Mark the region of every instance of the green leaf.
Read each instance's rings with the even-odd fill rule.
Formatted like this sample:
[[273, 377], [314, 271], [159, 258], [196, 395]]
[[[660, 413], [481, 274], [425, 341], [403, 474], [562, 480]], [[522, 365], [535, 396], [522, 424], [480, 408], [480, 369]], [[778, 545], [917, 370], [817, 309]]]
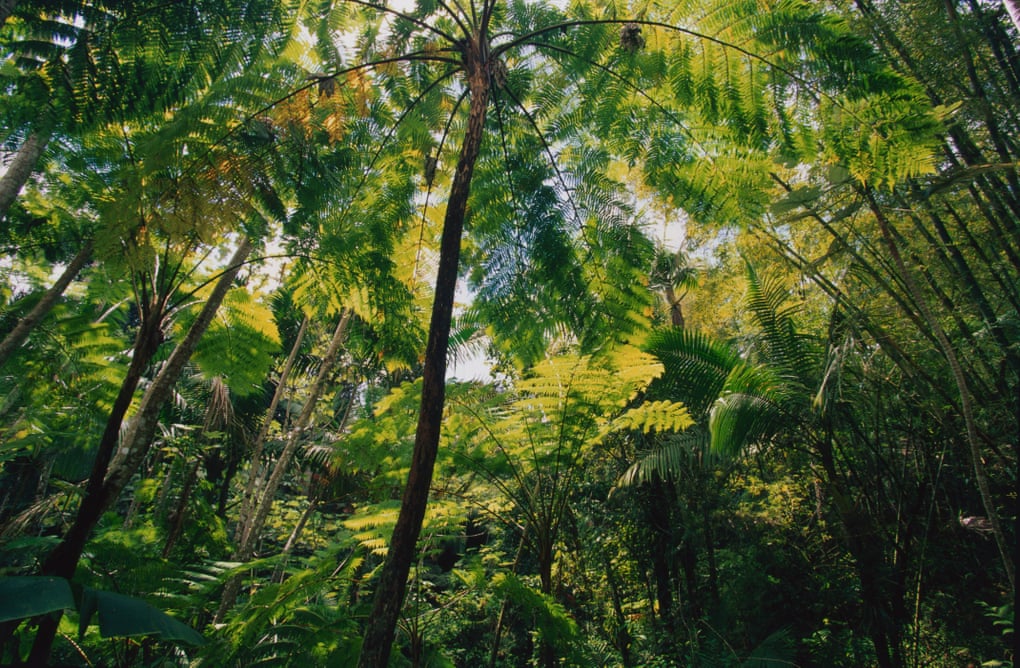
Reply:
[[99, 616], [100, 633], [104, 637], [125, 637], [151, 635], [170, 641], [176, 641], [191, 645], [202, 645], [206, 641], [198, 632], [138, 598], [86, 588], [82, 589], [81, 604], [76, 606], [71, 583], [64, 578], [41, 576], [12, 576], [0, 580], [0, 622], [27, 618], [60, 610], [75, 609], [79, 612], [79, 632], [83, 634], [97, 611]]
[[206, 642], [203, 636], [193, 629], [159, 610], [140, 599], [115, 593], [86, 589], [83, 594], [83, 610], [88, 599], [94, 599], [98, 613], [100, 632], [103, 637], [127, 637], [151, 635], [170, 641], [177, 641], [191, 645], [202, 645]]
[[55, 577], [23, 576], [14, 576], [0, 579], [0, 622], [27, 618], [59, 610], [76, 608], [70, 584], [66, 579]]

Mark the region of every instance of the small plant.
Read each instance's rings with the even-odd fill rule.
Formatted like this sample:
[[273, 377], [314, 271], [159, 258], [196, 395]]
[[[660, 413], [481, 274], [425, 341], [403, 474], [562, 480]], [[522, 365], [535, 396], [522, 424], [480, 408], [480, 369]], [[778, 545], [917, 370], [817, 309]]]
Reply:
[[[998, 627], [1007, 647], [1011, 647], [1012, 640], [1006, 638], [1014, 634], [1014, 606], [1010, 603], [998, 606], [982, 601], [978, 604], [984, 609], [984, 615], [992, 621], [993, 626]], [[1013, 661], [995, 659], [982, 662], [981, 666], [991, 668], [1010, 668], [1014, 665]]]

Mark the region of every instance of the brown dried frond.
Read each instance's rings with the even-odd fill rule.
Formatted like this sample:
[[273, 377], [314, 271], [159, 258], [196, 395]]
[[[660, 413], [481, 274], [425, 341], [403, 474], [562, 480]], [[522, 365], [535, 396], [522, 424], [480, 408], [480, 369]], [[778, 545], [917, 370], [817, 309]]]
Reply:
[[645, 39], [642, 34], [642, 29], [640, 25], [635, 23], [626, 23], [621, 26], [620, 33], [620, 45], [622, 49], [630, 53], [634, 53], [645, 47]]
[[210, 394], [204, 417], [204, 431], [220, 431], [226, 428], [233, 421], [234, 412], [230, 397], [229, 389], [220, 376], [215, 376], [210, 382]]
[[438, 157], [434, 154], [430, 152], [425, 158], [424, 171], [424, 176], [427, 187], [431, 187], [435, 176], [438, 162]]

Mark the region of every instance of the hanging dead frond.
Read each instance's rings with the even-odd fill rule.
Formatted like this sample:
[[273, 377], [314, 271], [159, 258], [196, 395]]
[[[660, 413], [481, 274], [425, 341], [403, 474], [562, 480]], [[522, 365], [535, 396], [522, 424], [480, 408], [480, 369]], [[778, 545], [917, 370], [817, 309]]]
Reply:
[[316, 72], [308, 75], [305, 79], [311, 82], [316, 82], [318, 94], [325, 98], [330, 98], [335, 93], [336, 87], [336, 80], [334, 76]]
[[642, 29], [640, 25], [635, 23], [626, 23], [621, 26], [620, 33], [620, 47], [629, 53], [634, 53], [642, 49], [645, 45], [645, 39], [642, 34]]
[[505, 88], [508, 76], [508, 71], [506, 65], [502, 60], [497, 58], [492, 61], [490, 68], [492, 80], [496, 87], [500, 89]]
[[210, 393], [204, 419], [204, 430], [209, 431], [222, 431], [233, 421], [234, 415], [233, 405], [230, 398], [230, 390], [219, 375], [213, 377], [210, 383]]
[[424, 171], [424, 176], [427, 187], [431, 187], [433, 183], [436, 172], [438, 161], [438, 157], [434, 154], [430, 152], [425, 158]]

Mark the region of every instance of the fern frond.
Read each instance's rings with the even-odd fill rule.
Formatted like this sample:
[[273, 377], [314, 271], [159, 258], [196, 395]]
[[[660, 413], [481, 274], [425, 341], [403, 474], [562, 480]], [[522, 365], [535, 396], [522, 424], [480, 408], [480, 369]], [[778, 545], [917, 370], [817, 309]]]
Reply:
[[612, 422], [612, 429], [629, 429], [638, 430], [646, 434], [650, 432], [668, 432], [681, 431], [693, 425], [693, 421], [683, 404], [667, 401], [655, 401], [643, 403], [631, 409]]
[[617, 480], [616, 487], [630, 487], [651, 482], [656, 479], [668, 481], [677, 481], [687, 471], [698, 468], [703, 460], [709, 452], [709, 435], [707, 429], [697, 428], [655, 440], [653, 448], [632, 464]]

